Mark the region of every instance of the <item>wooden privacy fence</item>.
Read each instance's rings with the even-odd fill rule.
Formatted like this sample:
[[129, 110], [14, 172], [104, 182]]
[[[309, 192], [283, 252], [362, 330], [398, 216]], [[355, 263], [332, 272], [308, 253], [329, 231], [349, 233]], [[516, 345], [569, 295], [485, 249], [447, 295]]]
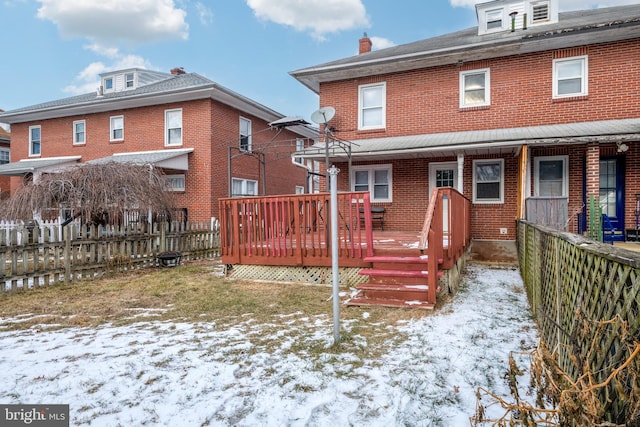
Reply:
[[212, 258], [219, 255], [219, 225], [216, 219], [209, 223], [188, 223], [180, 222], [148, 224], [132, 224], [125, 226], [75, 226], [71, 224], [63, 228], [62, 239], [55, 230], [48, 227], [26, 226], [22, 229], [0, 230], [0, 267], [0, 285], [4, 291], [31, 288], [84, 278], [93, 278], [106, 273], [158, 266], [158, 255], [170, 251], [179, 252], [182, 259], [190, 260]]
[[[602, 383], [613, 373], [614, 369], [629, 359], [634, 348], [640, 345], [640, 258], [637, 254], [576, 235], [521, 221], [518, 224], [518, 248], [520, 268], [533, 311], [537, 318], [541, 337], [547, 348], [557, 351], [559, 366], [575, 381], [589, 369], [594, 384]], [[600, 389], [599, 396], [610, 422], [623, 423], [628, 406], [619, 393], [629, 394], [636, 385], [623, 382], [623, 390], [611, 386]], [[588, 331], [596, 329], [599, 333], [590, 335]], [[613, 319], [619, 320], [601, 326]]]
[[[281, 265], [316, 266], [331, 266], [329, 193], [220, 199], [221, 254], [223, 262], [227, 264]], [[338, 196], [338, 253], [340, 265], [352, 267], [365, 266], [364, 257], [373, 253], [373, 240], [371, 226], [371, 210], [368, 192], [340, 192]]]

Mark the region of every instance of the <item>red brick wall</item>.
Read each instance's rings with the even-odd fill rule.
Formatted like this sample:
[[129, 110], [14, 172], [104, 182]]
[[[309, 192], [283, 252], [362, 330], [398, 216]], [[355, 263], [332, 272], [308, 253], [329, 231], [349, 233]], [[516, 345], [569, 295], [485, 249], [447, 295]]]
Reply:
[[[355, 141], [363, 139], [446, 132], [451, 132], [640, 117], [640, 85], [632, 83], [640, 81], [640, 44], [636, 40], [595, 45], [466, 63], [462, 66], [454, 65], [321, 84], [320, 105], [334, 107], [337, 113], [331, 123], [340, 139]], [[420, 230], [428, 196], [428, 162], [455, 161], [452, 157], [380, 162], [393, 164], [393, 203], [387, 204], [385, 220], [390, 229]], [[477, 239], [515, 239], [515, 219], [517, 214], [518, 164], [517, 156], [505, 156], [504, 204], [472, 204], [472, 238]], [[588, 96], [558, 100], [552, 99], [552, 59], [588, 54]], [[583, 206], [583, 173], [585, 157], [584, 146], [573, 145], [530, 150], [530, 162], [534, 156], [568, 154], [570, 167], [569, 188], [569, 215], [571, 231], [577, 231], [577, 214]], [[386, 81], [386, 129], [358, 131], [358, 85]], [[459, 71], [490, 68], [491, 106], [468, 109], [459, 109]], [[627, 225], [635, 221], [631, 206], [635, 206], [634, 192], [640, 192], [639, 168], [627, 167]], [[492, 156], [466, 156], [464, 166], [464, 195], [472, 198], [472, 160]], [[338, 165], [342, 171], [339, 177], [341, 188], [347, 190], [347, 163]], [[637, 166], [639, 156], [633, 146], [626, 154], [633, 155]], [[507, 228], [507, 235], [499, 234], [499, 228]], [[354, 161], [354, 165], [371, 163]]]
[[[291, 164], [289, 152], [295, 151], [295, 136], [287, 130], [277, 135], [269, 129], [266, 122], [254, 117], [243, 115], [237, 110], [208, 99], [61, 118], [12, 125], [12, 162], [28, 157], [28, 129], [30, 125], [40, 125], [42, 138], [41, 157], [81, 155], [81, 162], [108, 156], [115, 153], [168, 149], [164, 145], [164, 113], [166, 109], [182, 108], [183, 132], [183, 145], [175, 148], [194, 148], [194, 152], [189, 155], [189, 169], [186, 173], [186, 192], [176, 194], [179, 207], [187, 207], [190, 221], [207, 221], [218, 214], [218, 198], [227, 196], [229, 146], [239, 147], [239, 115], [251, 119], [254, 136], [254, 147], [264, 149], [266, 153], [267, 190], [269, 194], [293, 193], [296, 185], [304, 185], [305, 171]], [[251, 161], [246, 157], [233, 161], [234, 175], [244, 178], [262, 177], [257, 172], [257, 161]], [[109, 142], [110, 116], [124, 115], [124, 141]], [[72, 123], [77, 120], [86, 120], [86, 145], [72, 145]], [[12, 183], [13, 192], [20, 185], [21, 179], [13, 178]], [[182, 173], [173, 170], [166, 173]]]

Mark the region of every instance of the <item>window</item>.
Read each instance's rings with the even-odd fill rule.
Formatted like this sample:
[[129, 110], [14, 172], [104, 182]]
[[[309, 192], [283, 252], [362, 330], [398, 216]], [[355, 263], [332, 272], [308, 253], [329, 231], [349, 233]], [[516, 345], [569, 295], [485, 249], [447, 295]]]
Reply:
[[111, 78], [105, 78], [104, 83], [104, 89], [107, 90], [113, 90], [113, 78], [109, 77]]
[[544, 156], [534, 158], [534, 172], [535, 176], [534, 189], [535, 196], [540, 197], [568, 197], [568, 175], [567, 170], [568, 160], [568, 156]]
[[473, 199], [474, 203], [503, 203], [504, 161], [501, 159], [494, 159], [490, 160], [475, 160], [473, 163]]
[[168, 191], [181, 192], [185, 191], [185, 174], [176, 174], [174, 175], [166, 175], [165, 177], [168, 187]]
[[[304, 150], [304, 139], [300, 138], [297, 138], [296, 141], [296, 152], [299, 152]], [[295, 157], [295, 162], [299, 164], [303, 164], [305, 162], [304, 161], [303, 157]]]
[[177, 109], [173, 110], [165, 110], [165, 145], [168, 146], [182, 145], [182, 109]]
[[236, 178], [232, 178], [232, 197], [254, 196], [258, 194], [258, 182], [254, 180], [242, 179]]
[[124, 129], [124, 120], [123, 116], [115, 116], [110, 118], [110, 141], [117, 141], [125, 139], [123, 133]]
[[29, 126], [29, 156], [40, 156], [41, 152], [41, 126]]
[[490, 104], [490, 69], [480, 69], [482, 70], [464, 71], [460, 73], [460, 107], [486, 106]]
[[0, 148], [0, 164], [5, 164], [10, 163], [10, 150], [5, 148]]
[[295, 188], [295, 194], [304, 194], [305, 192], [305, 190], [304, 186], [300, 186], [296, 185]]
[[549, 8], [549, 1], [541, 1], [537, 2], [531, 2], [531, 20], [533, 24], [547, 21], [550, 19]]
[[73, 144], [86, 144], [85, 121], [83, 120], [79, 121], [74, 121], [73, 124]]
[[486, 22], [486, 28], [487, 32], [494, 31], [503, 30], [503, 9], [495, 9], [491, 10], [485, 12]]
[[251, 121], [247, 119], [240, 117], [240, 150], [249, 152], [252, 150], [251, 131]]
[[128, 73], [126, 74], [125, 75], [125, 87], [128, 88], [134, 88], [134, 74], [132, 73]]
[[587, 76], [588, 72], [587, 56], [582, 56], [565, 59], [557, 59], [553, 61], [553, 97], [557, 98], [577, 96], [583, 96], [588, 94]]
[[386, 119], [386, 83], [365, 85], [359, 87], [359, 108], [358, 129], [376, 129], [385, 127]]
[[352, 167], [351, 175], [352, 191], [369, 191], [371, 195], [371, 202], [392, 202], [392, 170], [391, 165], [369, 165], [367, 166], [356, 166]]

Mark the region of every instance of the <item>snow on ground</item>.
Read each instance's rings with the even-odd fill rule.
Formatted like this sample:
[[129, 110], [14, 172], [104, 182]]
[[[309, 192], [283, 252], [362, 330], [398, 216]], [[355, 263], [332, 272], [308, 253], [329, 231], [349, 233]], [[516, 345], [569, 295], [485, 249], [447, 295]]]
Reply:
[[[519, 271], [474, 265], [467, 268], [464, 283], [456, 296], [434, 314], [396, 326], [388, 326], [408, 336], [378, 360], [360, 360], [352, 353], [321, 352], [320, 357], [303, 358], [288, 350], [293, 347], [326, 348], [333, 343], [333, 313], [309, 318], [300, 313], [285, 313], [271, 324], [255, 324], [249, 314], [234, 327], [224, 329], [213, 323], [183, 323], [154, 321], [148, 317], [135, 324], [123, 327], [73, 328], [51, 331], [36, 327], [26, 331], [0, 332], [0, 403], [69, 404], [72, 426], [385, 426], [467, 426], [475, 410], [477, 386], [482, 386], [510, 400], [505, 377], [509, 352], [532, 349], [538, 341]], [[348, 338], [358, 345], [367, 345], [363, 338], [354, 333]], [[343, 334], [349, 333], [349, 323], [342, 322]], [[255, 342], [270, 342], [269, 346], [251, 344]], [[367, 319], [366, 308], [347, 308], [361, 310]], [[16, 319], [0, 319], [0, 331], [2, 323]]]

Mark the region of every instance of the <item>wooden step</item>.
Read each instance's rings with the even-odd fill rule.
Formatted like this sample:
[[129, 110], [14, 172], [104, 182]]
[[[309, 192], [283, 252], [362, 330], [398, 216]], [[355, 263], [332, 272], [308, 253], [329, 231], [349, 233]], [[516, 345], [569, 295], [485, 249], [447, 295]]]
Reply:
[[434, 310], [435, 304], [424, 301], [410, 301], [387, 299], [374, 299], [356, 296], [347, 301], [346, 305], [351, 306], [380, 306], [398, 308], [408, 308], [423, 309]]
[[411, 270], [389, 269], [379, 269], [373, 268], [371, 269], [362, 269], [357, 273], [361, 275], [374, 276], [399, 277], [403, 277], [410, 278], [414, 277], [427, 278], [429, 273], [427, 270]]
[[428, 262], [428, 258], [426, 255], [420, 256], [394, 256], [388, 255], [386, 256], [377, 256], [365, 257], [364, 260], [365, 262], [378, 263], [406, 263], [425, 264]]
[[357, 289], [359, 290], [358, 295], [373, 299], [385, 299], [409, 301], [412, 300], [424, 301], [428, 299], [428, 286], [424, 284], [410, 285], [412, 284], [399, 284], [377, 283], [366, 283], [358, 285]]

